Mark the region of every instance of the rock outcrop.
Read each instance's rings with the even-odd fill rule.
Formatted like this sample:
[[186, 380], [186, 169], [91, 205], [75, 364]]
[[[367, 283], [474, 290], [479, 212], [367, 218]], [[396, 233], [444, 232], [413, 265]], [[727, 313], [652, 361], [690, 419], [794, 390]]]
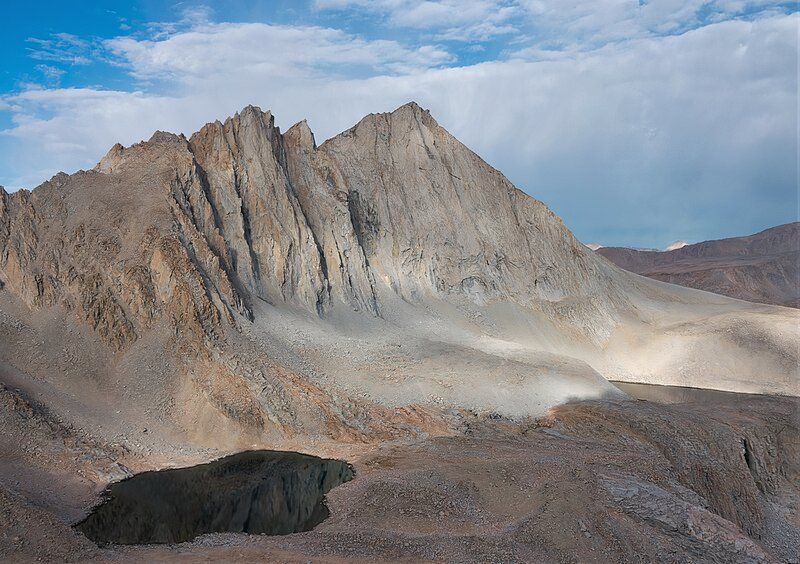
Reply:
[[[157, 419], [203, 441], [238, 440], [254, 434], [276, 437], [311, 434], [351, 440], [446, 429], [452, 408], [492, 412], [515, 417], [537, 414], [572, 397], [600, 397], [618, 392], [602, 377], [797, 394], [797, 318], [785, 310], [757, 307], [652, 282], [625, 273], [584, 247], [545, 205], [523, 193], [435, 122], [428, 112], [411, 102], [390, 113], [369, 115], [352, 128], [318, 146], [305, 121], [281, 134], [271, 114], [250, 106], [224, 122], [209, 123], [189, 138], [157, 131], [150, 140], [126, 148], [116, 144], [93, 170], [59, 175], [30, 192], [0, 193], [0, 362], [35, 379], [51, 381], [66, 394], [98, 394], [96, 401], [113, 401], [124, 418]], [[52, 373], [62, 367], [65, 373], [80, 367], [74, 378]], [[730, 355], [731, 363], [715, 363], [718, 356]], [[667, 356], [652, 357], [654, 347]]]

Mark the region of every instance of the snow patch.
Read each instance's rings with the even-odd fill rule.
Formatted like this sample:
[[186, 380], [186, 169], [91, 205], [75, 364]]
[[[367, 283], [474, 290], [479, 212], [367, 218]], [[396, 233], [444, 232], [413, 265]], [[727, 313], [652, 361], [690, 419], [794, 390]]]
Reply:
[[672, 243], [665, 248], [664, 251], [671, 251], [679, 249], [688, 245], [690, 244], [686, 241], [682, 240], [679, 240]]

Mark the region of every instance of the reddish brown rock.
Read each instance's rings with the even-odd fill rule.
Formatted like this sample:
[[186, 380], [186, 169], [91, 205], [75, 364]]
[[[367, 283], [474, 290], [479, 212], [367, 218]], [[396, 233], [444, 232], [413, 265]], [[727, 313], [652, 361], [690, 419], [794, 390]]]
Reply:
[[601, 247], [596, 251], [624, 269], [662, 281], [725, 295], [744, 300], [800, 308], [800, 223], [796, 222], [771, 228], [753, 235], [705, 242], [685, 246], [669, 251], [643, 251], [619, 247]]

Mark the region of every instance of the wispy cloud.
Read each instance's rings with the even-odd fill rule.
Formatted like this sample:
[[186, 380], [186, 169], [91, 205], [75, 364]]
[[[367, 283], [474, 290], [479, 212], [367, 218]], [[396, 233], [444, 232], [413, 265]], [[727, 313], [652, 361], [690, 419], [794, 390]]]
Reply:
[[46, 39], [32, 38], [26, 39], [30, 46], [28, 49], [30, 57], [38, 60], [79, 65], [85, 65], [91, 63], [93, 58], [93, 47], [89, 41], [68, 33], [57, 33]]
[[133, 75], [142, 79], [174, 78], [182, 81], [202, 80], [215, 75], [244, 73], [275, 77], [306, 76], [387, 72], [406, 73], [421, 69], [440, 66], [453, 60], [453, 56], [445, 50], [435, 45], [421, 45], [412, 49], [392, 40], [367, 40], [335, 29], [312, 26], [284, 26], [259, 23], [207, 23], [195, 25], [187, 31], [171, 33], [158, 39], [141, 40], [130, 37], [121, 37], [106, 42], [107, 47], [119, 63], [128, 67]]
[[44, 64], [40, 64], [35, 67], [37, 71], [39, 71], [47, 85], [51, 87], [59, 86], [62, 76], [67, 73], [65, 70], [54, 66]]
[[574, 0], [568, 3], [557, 0], [520, 0], [519, 6], [526, 14], [528, 36], [521, 41], [531, 52], [543, 50], [589, 50], [599, 48], [607, 44], [644, 38], [679, 34], [708, 24], [746, 17], [769, 11], [790, 11], [787, 2], [779, 0]]
[[786, 12], [796, 10], [796, 3], [783, 0], [572, 0], [567, 2], [563, 0], [315, 0], [314, 6], [321, 11], [351, 11], [356, 9], [381, 16], [389, 26], [427, 31], [444, 40], [487, 41], [498, 35], [512, 36], [514, 42], [531, 52], [554, 50], [584, 50], [595, 49], [609, 43], [651, 36], [677, 34], [705, 25], [773, 10]]
[[391, 26], [434, 31], [440, 39], [465, 41], [486, 40], [495, 36], [514, 33], [518, 31], [512, 20], [521, 14], [516, 3], [508, 0], [315, 0], [315, 7], [319, 10], [349, 10], [355, 8], [383, 15]]

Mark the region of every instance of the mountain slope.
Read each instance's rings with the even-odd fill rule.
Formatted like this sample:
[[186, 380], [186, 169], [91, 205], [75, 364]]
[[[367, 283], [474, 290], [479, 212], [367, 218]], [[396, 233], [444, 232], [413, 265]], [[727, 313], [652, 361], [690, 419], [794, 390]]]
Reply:
[[618, 247], [603, 247], [596, 251], [622, 268], [654, 279], [708, 291], [748, 301], [796, 307], [800, 307], [800, 221], [771, 228], [754, 235], [702, 242], [666, 252], [642, 251]]
[[620, 270], [581, 245], [547, 206], [524, 194], [412, 103], [387, 114], [375, 114], [318, 147], [305, 121], [280, 134], [271, 114], [250, 106], [223, 123], [210, 123], [189, 138], [161, 132], [133, 147], [114, 146], [93, 171], [59, 175], [31, 192], [0, 193], [0, 365], [4, 381], [24, 389], [37, 389], [51, 406], [83, 427], [102, 427], [104, 434], [149, 432], [169, 443], [175, 435], [200, 444], [285, 440], [308, 435], [347, 441], [448, 431], [464, 409], [515, 417], [533, 416], [569, 399], [619, 394], [603, 377], [797, 395], [797, 315], [789, 310], [748, 304], [643, 279]]

